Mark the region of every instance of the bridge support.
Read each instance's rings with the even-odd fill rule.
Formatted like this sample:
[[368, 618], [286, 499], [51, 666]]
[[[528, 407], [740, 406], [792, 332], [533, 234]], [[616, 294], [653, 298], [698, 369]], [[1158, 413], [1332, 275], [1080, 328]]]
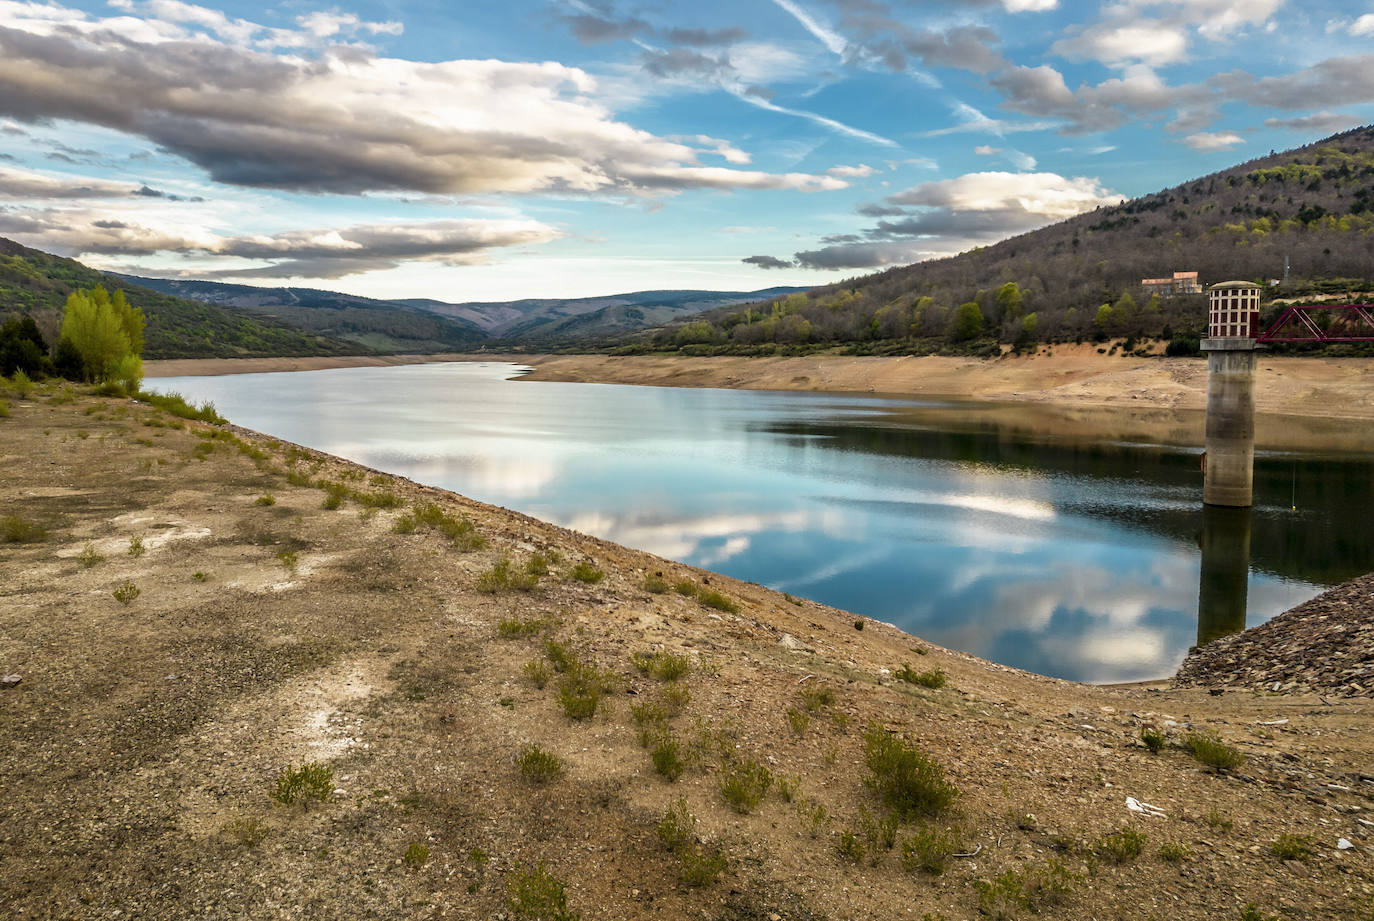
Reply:
[[1217, 338], [1204, 339], [1200, 346], [1208, 355], [1208, 394], [1206, 418], [1206, 445], [1203, 500], [1206, 505], [1233, 507], [1251, 507], [1253, 482], [1256, 341], [1251, 338]]

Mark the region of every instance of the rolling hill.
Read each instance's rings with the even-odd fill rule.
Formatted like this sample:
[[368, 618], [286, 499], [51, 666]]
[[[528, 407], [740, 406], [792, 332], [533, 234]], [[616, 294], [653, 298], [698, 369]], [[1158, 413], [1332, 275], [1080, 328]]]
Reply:
[[54, 256], [0, 237], [0, 319], [14, 313], [32, 313], [50, 344], [56, 339], [62, 308], [72, 290], [104, 285], [107, 289], [123, 288], [132, 303], [142, 308], [147, 318], [144, 357], [152, 359], [187, 357], [262, 357], [354, 354], [371, 350], [327, 336], [315, 334], [290, 323], [267, 316], [253, 316], [147, 289], [127, 280], [90, 269], [75, 260]]
[[[1271, 155], [952, 257], [914, 264], [776, 299], [743, 312], [721, 309], [630, 340], [632, 348], [677, 348], [739, 352], [844, 344], [857, 351], [975, 351], [995, 348], [997, 342], [1044, 341], [1114, 336], [1198, 335], [1206, 311], [1202, 295], [1167, 297], [1153, 303], [1141, 280], [1196, 270], [1203, 285], [1231, 279], [1251, 279], [1266, 284], [1269, 299], [1374, 289], [1374, 128], [1364, 126], [1291, 151]], [[978, 328], [955, 329], [956, 312], [967, 303], [977, 304]]]

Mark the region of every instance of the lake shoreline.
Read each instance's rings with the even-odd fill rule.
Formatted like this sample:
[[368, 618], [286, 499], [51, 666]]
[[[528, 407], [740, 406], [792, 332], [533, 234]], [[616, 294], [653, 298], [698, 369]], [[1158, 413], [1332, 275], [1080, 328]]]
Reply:
[[[31, 530], [3, 546], [8, 576], [0, 585], [0, 674], [6, 675], [0, 739], [0, 813], [10, 817], [9, 845], [0, 852], [0, 898], [18, 918], [47, 917], [73, 897], [155, 918], [257, 916], [266, 902], [298, 915], [402, 917], [396, 906], [455, 905], [487, 918], [507, 909], [507, 892], [524, 868], [539, 866], [567, 885], [569, 909], [629, 921], [677, 917], [817, 917], [978, 916], [987, 881], [1064, 868], [1055, 911], [1065, 917], [1143, 916], [1152, 906], [1183, 921], [1236, 917], [1241, 905], [1351, 918], [1374, 890], [1373, 837], [1355, 818], [1369, 808], [1368, 764], [1374, 756], [1374, 699], [1325, 700], [1303, 689], [1272, 695], [1153, 685], [1100, 687], [1047, 678], [939, 647], [883, 623], [585, 535], [246, 430], [181, 421], [148, 406], [46, 383], [0, 420], [0, 487]], [[940, 875], [901, 869], [902, 851], [863, 834], [884, 805], [864, 763], [884, 739], [918, 750], [959, 794], [948, 820], [896, 822], [896, 844], [930, 826], [953, 836]], [[333, 773], [318, 805], [283, 805], [270, 799], [288, 767], [308, 762]], [[670, 808], [692, 815], [691, 856], [710, 858], [710, 873], [684, 886], [688, 864], [655, 831]], [[1239, 769], [1208, 770], [1185, 751], [1191, 732], [1213, 733], [1246, 761]], [[734, 807], [729, 780], [766, 765], [770, 782], [751, 803]], [[1285, 865], [1270, 850], [1280, 832], [1310, 841], [1312, 857]], [[573, 715], [581, 684], [602, 688], [590, 714]], [[1104, 865], [1124, 827], [1133, 831], [1134, 853]], [[531, 585], [500, 581], [497, 573], [531, 574]], [[1159, 732], [1160, 752], [1141, 743], [1143, 729]]]
[[[148, 378], [388, 366], [442, 362], [513, 362], [534, 368], [522, 380], [680, 387], [870, 394], [876, 396], [970, 399], [991, 402], [1191, 411], [1203, 410], [1206, 399], [1206, 360], [1202, 358], [1126, 357], [1099, 353], [1095, 345], [1046, 348], [1034, 355], [987, 359], [922, 356], [871, 357], [824, 355], [796, 357], [546, 355], [513, 353], [240, 359], [176, 359], [144, 362]], [[1263, 355], [1257, 371], [1256, 406], [1260, 415], [1359, 420], [1374, 420], [1374, 374], [1368, 374], [1369, 359], [1299, 358]]]

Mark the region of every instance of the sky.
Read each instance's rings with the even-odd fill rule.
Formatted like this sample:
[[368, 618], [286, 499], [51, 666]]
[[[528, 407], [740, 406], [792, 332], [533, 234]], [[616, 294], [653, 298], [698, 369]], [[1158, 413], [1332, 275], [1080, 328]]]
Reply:
[[752, 290], [777, 285], [820, 285], [911, 262], [950, 255], [1374, 120], [1374, 4], [1317, 0], [1126, 0], [1096, 5], [1043, 0], [842, 0], [401, 2], [194, 5], [176, 0], [69, 3], [0, 1], [0, 235], [107, 270], [166, 277], [326, 288], [375, 297], [462, 301], [585, 296], [654, 289]]

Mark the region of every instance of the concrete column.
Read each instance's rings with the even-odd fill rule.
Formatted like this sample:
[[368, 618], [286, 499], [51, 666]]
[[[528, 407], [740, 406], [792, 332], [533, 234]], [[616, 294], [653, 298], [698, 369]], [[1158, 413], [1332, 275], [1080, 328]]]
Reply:
[[1247, 508], [1228, 508], [1217, 506], [1205, 506], [1203, 510], [1203, 527], [1199, 537], [1201, 560], [1198, 603], [1197, 646], [1203, 646], [1219, 637], [1244, 631], [1246, 622], [1251, 528], [1251, 510]]
[[1256, 358], [1254, 339], [1210, 338], [1202, 342], [1202, 349], [1208, 353], [1209, 368], [1206, 425], [1206, 465], [1204, 479], [1204, 504], [1217, 506], [1248, 507], [1252, 505], [1252, 491], [1254, 440], [1254, 393]]

